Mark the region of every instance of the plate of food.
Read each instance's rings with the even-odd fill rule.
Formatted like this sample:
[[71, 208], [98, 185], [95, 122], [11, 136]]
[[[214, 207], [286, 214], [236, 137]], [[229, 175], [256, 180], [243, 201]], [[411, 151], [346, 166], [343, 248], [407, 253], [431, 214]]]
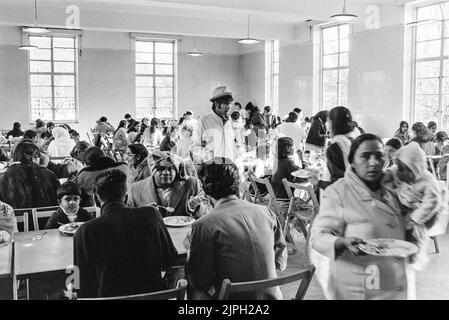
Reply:
[[64, 234], [69, 236], [73, 236], [79, 228], [84, 222], [73, 222], [75, 223], [70, 223], [62, 225], [58, 228], [60, 232]]
[[365, 244], [360, 244], [359, 247], [362, 251], [370, 255], [376, 256], [395, 257], [404, 258], [416, 254], [419, 250], [417, 246], [412, 243], [406, 241], [395, 239], [371, 239], [365, 241]]
[[311, 177], [312, 175], [313, 174], [309, 171], [301, 169], [298, 170], [293, 172], [292, 171], [291, 175], [298, 178], [307, 179]]
[[6, 231], [2, 230], [1, 232], [0, 230], [0, 247], [5, 246], [9, 244], [11, 240], [11, 235]]
[[169, 216], [171, 217], [167, 217], [163, 218], [164, 222], [166, 226], [175, 227], [182, 227], [190, 225], [195, 221], [195, 219], [191, 217], [187, 216]]

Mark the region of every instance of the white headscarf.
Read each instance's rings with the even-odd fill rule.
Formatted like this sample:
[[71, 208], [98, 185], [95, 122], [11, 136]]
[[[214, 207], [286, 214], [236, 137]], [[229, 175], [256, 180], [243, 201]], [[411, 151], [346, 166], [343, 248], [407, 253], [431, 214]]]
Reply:
[[54, 138], [54, 140], [50, 142], [47, 153], [51, 157], [68, 157], [73, 149], [75, 145], [75, 141], [70, 138], [70, 134], [65, 128], [61, 127], [57, 127], [52, 130], [52, 134]]
[[404, 164], [408, 166], [415, 176], [415, 180], [419, 180], [424, 174], [427, 169], [427, 165], [426, 156], [424, 152], [421, 148], [418, 143], [412, 142], [407, 145], [402, 147], [397, 151], [396, 155], [396, 159], [401, 160]]

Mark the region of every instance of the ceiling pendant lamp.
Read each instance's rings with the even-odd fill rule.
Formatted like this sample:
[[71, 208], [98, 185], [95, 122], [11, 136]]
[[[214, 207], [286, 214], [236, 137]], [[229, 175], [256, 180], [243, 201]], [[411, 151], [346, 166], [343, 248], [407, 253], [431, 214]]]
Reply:
[[29, 44], [25, 45], [23, 43], [23, 36], [21, 33], [21, 44], [18, 49], [21, 50], [26, 51], [30, 51], [36, 49], [38, 49], [38, 47], [34, 45]]
[[255, 39], [250, 37], [250, 17], [248, 14], [248, 24], [247, 37], [239, 40], [238, 43], [243, 44], [255, 44], [259, 43], [259, 40]]
[[346, 13], [346, 0], [344, 0], [343, 8], [342, 13], [336, 14], [331, 16], [330, 19], [333, 19], [331, 20], [339, 22], [350, 23], [355, 22], [358, 18], [358, 16], [354, 14]]
[[38, 34], [48, 33], [49, 31], [48, 29], [44, 28], [38, 26], [37, 21], [37, 0], [35, 0], [34, 3], [34, 26], [32, 27], [25, 27], [23, 30], [24, 32]]
[[197, 57], [205, 55], [202, 52], [198, 51], [197, 46], [196, 37], [194, 37], [194, 49], [186, 54], [193, 57]]

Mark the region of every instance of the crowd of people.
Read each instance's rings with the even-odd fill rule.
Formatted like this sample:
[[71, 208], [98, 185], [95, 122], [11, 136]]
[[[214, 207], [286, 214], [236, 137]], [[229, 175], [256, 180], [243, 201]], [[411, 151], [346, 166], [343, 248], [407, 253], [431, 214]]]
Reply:
[[[167, 270], [176, 263], [177, 252], [161, 218], [169, 216], [189, 216], [196, 219], [185, 245], [189, 250], [185, 271], [194, 298], [216, 298], [223, 278], [234, 282], [276, 278], [276, 270], [285, 270], [288, 259], [287, 243], [291, 237], [283, 219], [268, 207], [242, 200], [242, 180], [252, 174], [269, 178], [277, 199], [289, 199], [282, 180], [311, 184], [320, 200], [320, 208], [310, 227], [310, 251], [325, 262], [317, 262], [317, 268], [325, 268], [326, 278], [319, 278], [328, 299], [403, 299], [413, 297], [413, 278], [409, 269], [422, 270], [426, 264], [426, 240], [445, 226], [448, 202], [446, 187], [436, 178], [445, 179], [449, 157], [449, 138], [444, 131], [436, 132], [436, 123], [414, 123], [410, 135], [408, 123], [403, 120], [392, 138], [385, 142], [375, 134], [366, 133], [353, 118], [349, 109], [341, 106], [304, 118], [303, 111], [297, 107], [283, 117], [277, 116], [269, 105], [262, 111], [251, 101], [243, 109], [225, 85], [212, 91], [210, 112], [195, 118], [193, 111], [187, 111], [177, 122], [146, 118], [138, 122], [127, 113], [115, 128], [103, 115], [93, 129], [94, 138], [92, 142], [80, 141], [79, 134], [68, 126], [36, 120], [35, 127], [24, 132], [17, 121], [0, 143], [10, 143], [10, 153], [0, 153], [0, 160], [8, 164], [0, 176], [1, 228], [13, 234], [18, 229], [12, 209], [53, 206], [59, 207], [43, 227], [50, 229], [72, 222], [84, 222], [74, 237], [74, 262], [80, 269], [80, 287], [78, 295], [82, 297], [121, 296], [165, 289], [160, 270]], [[409, 241], [417, 245], [420, 251], [405, 264], [393, 258], [366, 256], [359, 245], [372, 238], [390, 238]], [[365, 269], [373, 264], [380, 269], [382, 290], [363, 286], [367, 276]], [[436, 174], [429, 172], [428, 156], [442, 156], [433, 165], [440, 170]], [[256, 165], [243, 165], [241, 159], [262, 160], [262, 169], [258, 171]], [[296, 178], [292, 173], [302, 169], [314, 173], [305, 178]], [[265, 293], [276, 300], [283, 297], [278, 287]], [[91, 216], [84, 208], [92, 206], [98, 207], [100, 217]], [[241, 294], [234, 298], [253, 298], [252, 294]], [[53, 160], [65, 157], [61, 163]], [[62, 185], [59, 179], [68, 179]]]

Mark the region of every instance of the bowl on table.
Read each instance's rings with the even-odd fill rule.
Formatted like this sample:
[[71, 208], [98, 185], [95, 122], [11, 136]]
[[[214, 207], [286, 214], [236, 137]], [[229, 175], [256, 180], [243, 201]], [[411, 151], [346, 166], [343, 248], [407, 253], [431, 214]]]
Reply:
[[57, 229], [63, 234], [67, 236], [72, 236], [76, 233], [79, 228], [84, 222], [73, 222], [75, 223], [70, 223], [62, 225]]

